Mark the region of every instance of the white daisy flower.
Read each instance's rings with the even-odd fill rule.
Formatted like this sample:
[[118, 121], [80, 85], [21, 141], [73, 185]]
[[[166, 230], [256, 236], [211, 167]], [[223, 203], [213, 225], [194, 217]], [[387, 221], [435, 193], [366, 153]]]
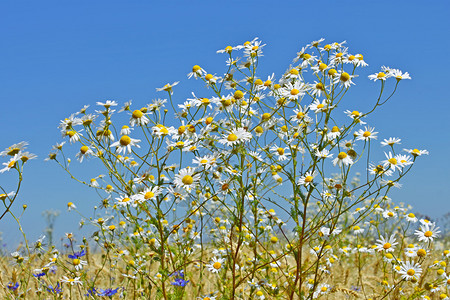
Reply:
[[372, 80], [376, 81], [379, 80], [384, 81], [389, 77], [386, 73], [382, 72], [379, 72], [368, 76], [369, 79]]
[[410, 213], [405, 216], [405, 217], [408, 222], [416, 223], [418, 220], [414, 213]]
[[384, 139], [381, 143], [382, 146], [392, 146], [396, 144], [400, 144], [401, 139], [399, 138], [390, 137], [389, 139]]
[[403, 150], [416, 157], [416, 156], [427, 155], [430, 153], [426, 150], [410, 149], [403, 149]]
[[427, 224], [421, 225], [419, 230], [416, 230], [414, 234], [416, 235], [419, 241], [428, 242], [433, 241], [433, 239], [438, 237], [440, 232], [438, 229], [440, 227], [436, 227], [434, 223], [429, 223]]
[[112, 106], [116, 106], [118, 105], [116, 101], [107, 100], [106, 102], [96, 102], [97, 105], [102, 106], [103, 106], [107, 109], [108, 109]]
[[140, 148], [141, 147], [137, 144], [142, 140], [134, 139], [133, 139], [126, 135], [125, 135], [121, 137], [120, 140], [112, 144], [111, 143], [111, 147], [117, 147], [116, 150], [119, 154], [122, 153], [131, 153], [132, 151], [131, 147], [134, 146], [138, 148]]
[[201, 176], [200, 174], [193, 174], [195, 173], [195, 169], [190, 167], [186, 167], [188, 168], [181, 169], [178, 174], [175, 175], [174, 183], [176, 187], [180, 187], [189, 190], [197, 186]]
[[198, 65], [194, 65], [192, 68], [192, 72], [191, 72], [187, 74], [189, 80], [191, 77], [195, 77], [193, 78], [197, 79], [205, 75], [206, 75], [206, 71], [199, 66]]
[[403, 165], [398, 161], [397, 156], [393, 156], [393, 155], [391, 152], [387, 153], [385, 151], [386, 160], [385, 160], [381, 162], [385, 168], [389, 167], [390, 168], [394, 171], [397, 170], [401, 171]]
[[156, 91], [166, 91], [170, 93], [172, 96], [173, 92], [172, 88], [178, 84], [180, 82], [175, 82], [171, 84], [168, 83], [161, 88], [156, 88]]
[[401, 263], [400, 271], [398, 271], [402, 278], [406, 280], [410, 280], [414, 278], [420, 278], [421, 273], [422, 269], [419, 263], [415, 263], [407, 261], [406, 263]]
[[300, 185], [308, 186], [310, 183], [312, 186], [314, 178], [316, 175], [317, 177], [317, 172], [315, 171], [313, 172], [309, 171], [311, 172], [306, 172], [304, 175], [299, 178], [298, 183]]
[[162, 192], [162, 191], [161, 187], [157, 186], [153, 186], [155, 187], [143, 189], [143, 191], [136, 195], [136, 199], [140, 202], [145, 202], [149, 200], [155, 200], [159, 194], [160, 195]]
[[343, 152], [340, 152], [337, 157], [333, 160], [333, 165], [336, 166], [336, 165], [340, 166], [344, 165], [347, 166], [353, 164], [353, 160], [349, 157], [347, 153]]
[[273, 146], [270, 148], [270, 152], [271, 151], [278, 157], [278, 161], [283, 161], [288, 159], [288, 155], [289, 157], [291, 154], [286, 152], [286, 149], [288, 148], [284, 147]]
[[305, 93], [306, 85], [300, 81], [295, 81], [294, 83], [288, 82], [284, 87], [280, 89], [280, 92], [282, 96], [291, 100], [298, 100], [298, 98], [303, 96]]
[[141, 110], [134, 110], [131, 115], [130, 121], [130, 125], [133, 126], [137, 125], [141, 126], [145, 125], [149, 123], [149, 120]]
[[122, 135], [130, 135], [131, 133], [132, 128], [128, 127], [130, 126], [125, 125], [123, 126], [122, 127], [120, 133]]
[[394, 77], [399, 81], [405, 79], [411, 79], [411, 78], [408, 72], [403, 73], [403, 72], [398, 69], [393, 69], [392, 72], [392, 77]]
[[219, 143], [231, 146], [238, 144], [242, 142], [249, 141], [252, 137], [251, 133], [242, 128], [236, 128], [238, 129], [233, 129], [230, 134], [226, 135], [223, 135], [223, 139], [219, 139]]
[[86, 158], [91, 155], [94, 155], [94, 152], [87, 146], [85, 145], [81, 147], [79, 152], [76, 155], [76, 156], [80, 163], [84, 161], [83, 160], [86, 156]]
[[334, 155], [332, 154], [330, 154], [329, 150], [325, 149], [324, 149], [320, 151], [317, 148], [315, 151], [315, 156], [322, 158], [330, 158]]
[[351, 75], [345, 72], [341, 72], [343, 73], [338, 73], [334, 81], [334, 84], [339, 83], [341, 83], [345, 88], [349, 88], [353, 83], [354, 86], [352, 79], [356, 77], [358, 75]]
[[355, 133], [356, 139], [359, 140], [369, 141], [371, 139], [376, 139], [377, 137], [377, 133], [379, 132], [374, 132], [374, 128], [366, 126], [364, 130], [360, 129], [356, 132]]
[[78, 284], [82, 285], [82, 282], [80, 281], [80, 277], [70, 278], [66, 277], [68, 276], [63, 276], [63, 279], [62, 277], [61, 282], [64, 282], [72, 284], [70, 285]]
[[213, 257], [211, 263], [205, 265], [208, 269], [210, 272], [215, 273], [219, 273], [219, 272], [223, 267], [223, 263], [225, 262], [225, 258], [219, 258]]
[[321, 100], [316, 99], [313, 103], [309, 105], [309, 109], [315, 112], [316, 113], [323, 112], [327, 110], [328, 106], [327, 101], [325, 100], [319, 101]]
[[395, 251], [394, 246], [398, 244], [395, 239], [395, 235], [394, 234], [389, 237], [389, 239], [386, 235], [386, 238], [382, 236], [379, 237], [381, 238], [377, 240], [377, 243], [375, 249], [379, 251], [391, 252]]

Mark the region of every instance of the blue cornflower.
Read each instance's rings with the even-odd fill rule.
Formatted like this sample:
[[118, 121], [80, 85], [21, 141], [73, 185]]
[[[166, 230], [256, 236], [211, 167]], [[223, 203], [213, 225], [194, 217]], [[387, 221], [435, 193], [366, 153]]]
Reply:
[[353, 286], [352, 284], [351, 289], [352, 290], [353, 290], [357, 292], [361, 290], [362, 289], [358, 286]]
[[170, 275], [168, 276], [171, 277], [180, 277], [184, 278], [184, 271], [182, 270], [178, 271], [176, 271]]
[[183, 287], [186, 286], [189, 281], [184, 279], [185, 275], [183, 270], [179, 270], [181, 271], [176, 271], [170, 275], [168, 276], [171, 277], [175, 277], [174, 282], [171, 283], [172, 285], [177, 286]]
[[100, 289], [98, 293], [99, 296], [106, 296], [111, 297], [116, 294], [119, 288], [114, 289], [108, 288], [106, 289]]
[[39, 279], [47, 274], [43, 272], [41, 273], [33, 274], [33, 276]]
[[52, 293], [54, 294], [58, 294], [62, 292], [62, 290], [60, 286], [60, 285], [59, 281], [55, 287], [53, 287], [50, 285], [47, 287], [47, 291]]
[[7, 286], [7, 288], [14, 291], [17, 290], [18, 286], [19, 288], [19, 284], [17, 281], [14, 285], [12, 282], [9, 282]]
[[68, 255], [68, 257], [72, 259], [76, 259], [81, 257], [85, 255], [86, 254], [85, 250], [83, 250], [79, 252], [74, 252], [74, 254], [72, 255]]
[[49, 270], [52, 274], [56, 274], [57, 268], [57, 267], [58, 266], [54, 265], [50, 267]]
[[87, 292], [89, 292], [85, 295], [88, 296], [94, 296], [98, 293], [97, 292], [95, 288], [89, 288]]
[[183, 278], [177, 277], [179, 278], [176, 278], [174, 282], [171, 283], [172, 285], [177, 286], [183, 287], [187, 285], [187, 283], [191, 280], [184, 280]]

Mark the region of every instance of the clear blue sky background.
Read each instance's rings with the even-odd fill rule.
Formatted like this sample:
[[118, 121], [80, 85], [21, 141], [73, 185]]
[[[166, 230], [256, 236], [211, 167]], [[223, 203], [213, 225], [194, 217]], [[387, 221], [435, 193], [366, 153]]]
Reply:
[[[222, 74], [225, 56], [216, 55], [215, 51], [229, 44], [234, 45], [259, 36], [267, 45], [261, 65], [262, 77], [274, 72], [280, 77], [302, 45], [323, 37], [329, 42], [347, 40], [351, 53], [362, 53], [369, 66], [361, 72], [347, 103], [342, 107], [362, 110], [372, 104], [378, 85], [368, 81], [367, 75], [378, 71], [382, 64], [410, 72], [414, 80], [403, 82], [396, 96], [367, 122], [381, 132], [380, 138], [401, 137], [406, 148], [429, 149], [430, 155], [419, 160], [412, 172], [403, 182], [403, 188], [392, 194], [394, 201], [411, 203], [419, 212], [438, 217], [449, 210], [450, 162], [448, 150], [450, 145], [449, 56], [450, 42], [449, 1], [337, 1], [221, 1], [72, 1], [1, 1], [0, 6], [0, 104], [0, 147], [4, 148], [21, 140], [30, 142], [29, 150], [39, 155], [39, 159], [28, 163], [17, 209], [26, 203], [29, 207], [22, 220], [24, 228], [32, 239], [37, 238], [45, 226], [40, 213], [49, 207], [63, 212], [57, 223], [57, 235], [76, 230], [80, 217], [66, 212], [66, 203], [72, 201], [88, 215], [99, 199], [91, 190], [72, 181], [56, 164], [43, 161], [54, 143], [62, 140], [57, 126], [59, 121], [86, 104], [94, 105], [96, 101], [111, 99], [122, 103], [130, 99], [140, 106], [161, 95], [154, 90], [168, 82], [181, 81], [176, 91], [179, 102], [189, 96], [193, 82], [187, 80], [186, 75], [195, 63], [205, 67], [212, 73]], [[16, 226], [9, 217], [0, 221], [0, 228], [6, 240], [15, 243], [21, 240]], [[11, 184], [6, 174], [1, 176], [2, 186]], [[86, 180], [99, 173], [92, 169]]]

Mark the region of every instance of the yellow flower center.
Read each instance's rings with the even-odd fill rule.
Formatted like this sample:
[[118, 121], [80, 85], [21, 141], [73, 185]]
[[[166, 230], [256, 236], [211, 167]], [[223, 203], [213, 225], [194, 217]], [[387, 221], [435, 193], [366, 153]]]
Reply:
[[167, 135], [169, 133], [168, 129], [164, 126], [163, 125], [160, 129], [160, 132], [165, 135]]
[[295, 96], [295, 95], [299, 94], [299, 90], [294, 88], [294, 90], [293, 88], [290, 92], [290, 94]]
[[186, 185], [191, 185], [193, 182], [193, 177], [189, 175], [185, 175], [182, 179], [182, 183]]
[[322, 292], [326, 292], [328, 288], [325, 286], [324, 285], [321, 289]]
[[355, 58], [356, 57], [352, 55], [351, 54], [348, 58], [349, 61], [353, 61]]
[[208, 125], [212, 123], [213, 121], [213, 117], [208, 117], [207, 119], [206, 117], [205, 123]]
[[389, 212], [386, 214], [390, 217], [393, 217], [394, 215], [394, 213], [393, 212]]
[[353, 231], [354, 230], [357, 231], [355, 230], [360, 230], [360, 227], [356, 225], [356, 226], [353, 227]]
[[292, 69], [288, 72], [293, 75], [298, 75], [299, 73], [300, 72], [296, 69]]
[[202, 69], [201, 68], [199, 65], [194, 65], [192, 69], [192, 72], [196, 73], [197, 72]]
[[330, 76], [334, 76], [337, 72], [338, 71], [334, 69], [330, 69], [329, 71], [328, 69], [328, 75]]
[[334, 133], [341, 131], [339, 129], [339, 127], [335, 126], [334, 126], [331, 131]]
[[145, 199], [147, 200], [152, 198], [154, 197], [154, 193], [151, 191], [147, 192], [144, 196], [144, 200]]
[[228, 135], [227, 140], [231, 142], [235, 141], [239, 138], [233, 133], [232, 133]]
[[143, 116], [143, 112], [139, 110], [134, 110], [132, 114], [132, 116], [134, 119], [138, 119], [142, 117]]
[[185, 126], [180, 126], [178, 129], [178, 134], [180, 135], [184, 133], [186, 129]]
[[338, 158], [341, 159], [341, 160], [346, 158], [347, 156], [347, 154], [345, 152], [341, 152], [338, 154]]
[[417, 251], [417, 255], [420, 257], [422, 257], [426, 256], [426, 250], [422, 249], [420, 249]]
[[217, 270], [219, 270], [221, 268], [222, 264], [220, 262], [216, 262], [213, 264], [213, 268]]
[[119, 143], [123, 146], [126, 146], [130, 144], [131, 142], [131, 138], [125, 135], [121, 137], [119, 142], [121, 142]]
[[82, 146], [80, 149], [80, 151], [83, 155], [84, 154], [90, 149], [86, 146]]
[[426, 231], [424, 234], [424, 236], [429, 238], [430, 237], [434, 234], [430, 231]]
[[325, 65], [327, 64], [321, 63], [319, 65], [319, 70], [323, 71], [324, 70], [329, 66]]
[[206, 80], [209, 81], [213, 78], [213, 75], [211, 74], [207, 74], [205, 77]]
[[261, 126], [258, 126], [255, 128], [255, 132], [259, 134], [262, 134], [264, 130], [263, 129]]
[[7, 153], [7, 155], [13, 156], [18, 153], [19, 153], [20, 149], [18, 148], [11, 148]]
[[279, 155], [284, 155], [285, 150], [283, 149], [285, 148], [277, 148], [277, 151]]
[[386, 74], [384, 72], [380, 72], [377, 74], [377, 78], [380, 79], [386, 77]]
[[397, 159], [395, 158], [392, 158], [388, 159], [388, 162], [394, 165], [398, 164], [397, 163]]
[[316, 87], [316, 89], [320, 90], [324, 90], [324, 85], [321, 83], [317, 83], [315, 87]]
[[302, 112], [298, 112], [296, 116], [298, 120], [299, 119], [302, 119], [303, 118], [305, 114]]
[[76, 266], [80, 264], [80, 259], [76, 259], [78, 258], [74, 259], [73, 260], [73, 265], [75, 265]]
[[256, 84], [254, 85], [263, 85], [263, 81], [260, 79], [256, 79], [254, 83]]
[[371, 132], [370, 131], [366, 131], [363, 133], [363, 137], [367, 137], [366, 138], [370, 136], [371, 134]]
[[340, 52], [336, 54], [336, 58], [339, 58], [343, 56], [343, 54], [344, 53]]
[[227, 46], [225, 49], [225, 50], [227, 53], [231, 53], [233, 49], [232, 46]]
[[312, 182], [313, 178], [313, 176], [306, 176], [304, 180], [304, 181], [308, 183], [311, 182]]
[[242, 91], [238, 90], [236, 92], [235, 90], [234, 97], [234, 98], [238, 100], [242, 98], [243, 98], [244, 94]]
[[266, 120], [270, 119], [271, 115], [270, 113], [264, 113], [262, 116], [262, 120], [266, 121]]
[[323, 108], [324, 106], [324, 104], [318, 104], [317, 107], [319, 109]]
[[268, 80], [264, 82], [264, 86], [268, 87], [269, 86], [273, 83], [269, 80]]
[[340, 77], [340, 80], [344, 82], [346, 82], [350, 79], [350, 75], [348, 73], [344, 72], [343, 72]]
[[385, 243], [383, 246], [383, 248], [387, 250], [387, 249], [391, 248], [392, 245], [389, 243]]

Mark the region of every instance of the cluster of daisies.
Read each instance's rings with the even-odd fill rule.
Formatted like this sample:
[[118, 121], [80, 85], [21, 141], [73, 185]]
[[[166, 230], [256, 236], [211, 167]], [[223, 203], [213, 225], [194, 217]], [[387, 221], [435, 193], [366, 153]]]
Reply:
[[[387, 149], [384, 160], [374, 161], [370, 151], [381, 135], [365, 122], [365, 118], [389, 99], [383, 95], [364, 112], [347, 110], [342, 113], [336, 110], [343, 97], [356, 82], [358, 69], [368, 66], [362, 54], [351, 54], [344, 42], [325, 44], [323, 39], [310, 43], [300, 50], [287, 70], [277, 79], [274, 74], [258, 77], [256, 70], [265, 46], [258, 38], [240, 45], [226, 47], [217, 52], [227, 56], [228, 73], [219, 75], [195, 65], [187, 76], [196, 80], [201, 89], [182, 101], [176, 98], [177, 81], [155, 90], [168, 96], [136, 109], [130, 100], [121, 107], [113, 100], [97, 102], [97, 109], [91, 113], [88, 105], [60, 122], [59, 128], [66, 141], [54, 146], [47, 159], [56, 161], [73, 177], [70, 156], [74, 156], [80, 162], [95, 161], [105, 172], [90, 179], [80, 178], [76, 180], [95, 189], [102, 197], [93, 217], [82, 217], [80, 225], [92, 224], [95, 229], [93, 240], [103, 251], [102, 263], [120, 274], [121, 286], [114, 285], [107, 289], [97, 289], [97, 282], [88, 282], [90, 265], [83, 250], [69, 254], [69, 265], [59, 281], [42, 284], [43, 288], [61, 291], [62, 287], [76, 285], [86, 287], [88, 296], [112, 296], [119, 292], [126, 296], [128, 284], [143, 294], [167, 298], [175, 295], [201, 299], [231, 298], [272, 299], [294, 298], [302, 293], [314, 299], [334, 293], [353, 285], [352, 294], [363, 290], [374, 298], [407, 291], [425, 296], [444, 291], [443, 275], [433, 282], [434, 291], [420, 290], [426, 264], [440, 232], [434, 223], [417, 217], [402, 207], [393, 207], [387, 195], [391, 189], [400, 187], [400, 180], [427, 150], [398, 149], [401, 139], [393, 137], [382, 139], [381, 146]], [[359, 286], [368, 280], [360, 268], [355, 280], [338, 284], [331, 279], [343, 264], [360, 263], [364, 255], [380, 261], [381, 281], [369, 291]], [[401, 80], [410, 79], [409, 73], [383, 66], [380, 72], [368, 77], [382, 82], [381, 91], [387, 90], [391, 80], [394, 91]], [[413, 242], [404, 248], [407, 231], [413, 229]], [[184, 294], [198, 286], [202, 287], [194, 297]], [[174, 120], [169, 115], [168, 103], [176, 111]], [[37, 274], [46, 273], [51, 266], [48, 262]], [[66, 207], [81, 214], [71, 201]], [[68, 143], [76, 145], [74, 153], [64, 145]], [[354, 170], [366, 174], [353, 178]], [[430, 268], [442, 267], [443, 259]], [[61, 259], [52, 257], [63, 266]]]

